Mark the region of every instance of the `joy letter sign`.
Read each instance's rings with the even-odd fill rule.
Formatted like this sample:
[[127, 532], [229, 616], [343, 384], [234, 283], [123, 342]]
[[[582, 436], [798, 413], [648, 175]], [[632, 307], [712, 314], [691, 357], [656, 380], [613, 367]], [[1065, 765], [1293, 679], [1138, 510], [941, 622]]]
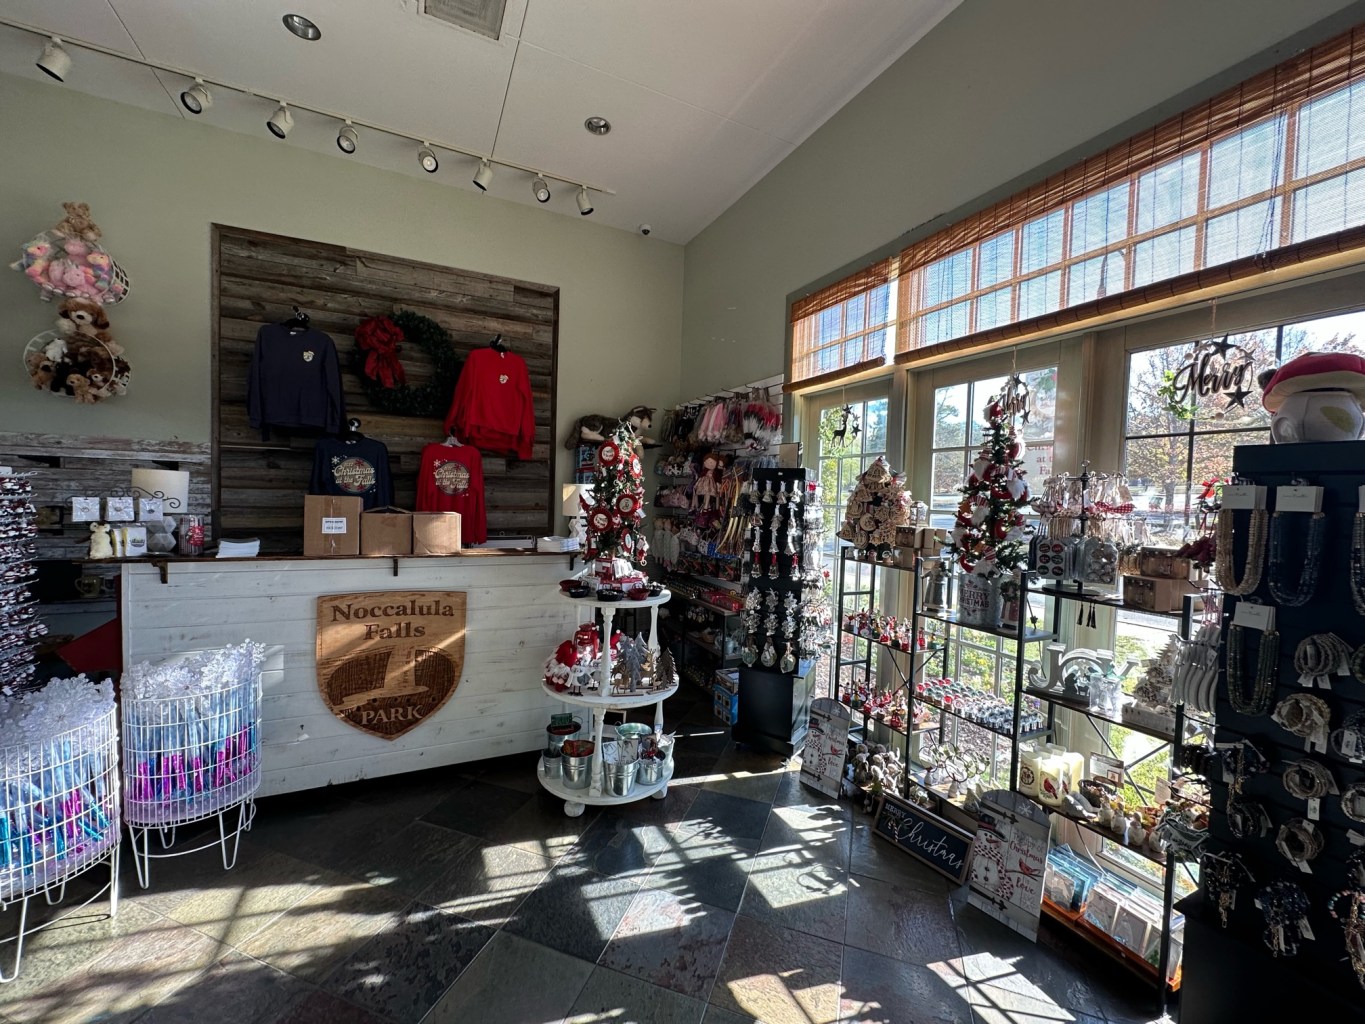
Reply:
[[416, 727], [451, 698], [462, 676], [465, 638], [466, 593], [390, 591], [318, 597], [316, 654], [318, 685], [324, 701], [332, 712], [358, 729], [391, 740]]

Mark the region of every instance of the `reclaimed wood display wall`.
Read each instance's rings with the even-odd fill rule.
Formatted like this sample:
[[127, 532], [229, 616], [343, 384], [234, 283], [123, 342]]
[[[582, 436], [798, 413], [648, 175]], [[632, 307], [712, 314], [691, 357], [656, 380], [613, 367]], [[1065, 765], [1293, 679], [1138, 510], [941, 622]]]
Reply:
[[[488, 455], [483, 458], [489, 537], [538, 535], [551, 532], [557, 504], [553, 481], [553, 436], [558, 310], [558, 288], [331, 245], [218, 225], [214, 229], [214, 510], [221, 536], [261, 538], [263, 553], [293, 553], [302, 549], [302, 502], [311, 472], [314, 440], [273, 431], [269, 442], [247, 423], [247, 372], [257, 332], [262, 324], [287, 320], [295, 304], [310, 316], [312, 326], [329, 334], [337, 346], [348, 413], [360, 419], [362, 433], [384, 442], [389, 449], [396, 504], [411, 509], [415, 499], [416, 472], [423, 445], [443, 438], [440, 420], [382, 414], [369, 405], [353, 367], [355, 326], [367, 318], [404, 309], [429, 317], [446, 329], [461, 357], [501, 332], [505, 344], [527, 362], [535, 408], [536, 435], [532, 459], [526, 462]], [[403, 345], [402, 358], [409, 383], [420, 384], [430, 379], [430, 362], [416, 345]]]

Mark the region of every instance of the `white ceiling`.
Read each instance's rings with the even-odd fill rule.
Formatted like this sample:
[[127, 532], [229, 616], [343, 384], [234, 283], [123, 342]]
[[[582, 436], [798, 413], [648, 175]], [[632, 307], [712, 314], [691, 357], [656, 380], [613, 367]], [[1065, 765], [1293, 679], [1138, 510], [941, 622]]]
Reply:
[[[421, 16], [418, 0], [3, 0], [2, 16], [75, 41], [82, 40], [252, 89], [256, 98], [215, 90], [213, 107], [200, 116], [215, 126], [268, 138], [263, 123], [279, 97], [615, 190], [616, 196], [595, 196], [595, 219], [629, 231], [649, 222], [657, 237], [680, 243], [690, 240], [961, 1], [951, 0], [508, 0], [500, 38], [495, 40]], [[73, 67], [63, 86], [187, 118], [177, 99], [187, 80], [72, 47]], [[362, 131], [358, 152], [348, 158], [334, 147], [337, 122], [298, 111], [287, 143], [420, 176], [412, 144]], [[20, 30], [0, 27], [0, 71], [50, 82], [33, 64], [42, 41]], [[500, 168], [489, 193], [533, 205], [528, 176]], [[472, 191], [473, 161], [447, 152], [435, 180]], [[306, 15], [320, 26], [322, 39], [307, 43], [286, 32], [280, 19], [286, 11]], [[581, 125], [589, 115], [605, 115], [614, 125], [608, 137], [593, 137]], [[576, 216], [571, 187], [558, 185], [549, 208]]]

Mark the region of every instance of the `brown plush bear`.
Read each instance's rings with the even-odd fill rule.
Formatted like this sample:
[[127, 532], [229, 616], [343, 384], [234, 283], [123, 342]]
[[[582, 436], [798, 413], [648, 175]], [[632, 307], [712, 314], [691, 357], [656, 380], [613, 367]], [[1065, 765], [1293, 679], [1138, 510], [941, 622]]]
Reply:
[[99, 399], [92, 389], [90, 380], [82, 374], [68, 374], [65, 380], [65, 387], [68, 394], [72, 395], [79, 404], [95, 404]]
[[63, 206], [67, 215], [53, 228], [53, 232], [64, 237], [80, 238], [91, 244], [96, 243], [102, 235], [102, 231], [90, 218], [90, 209], [88, 204], [83, 202], [64, 202]]
[[47, 390], [56, 374], [54, 362], [47, 355], [44, 351], [36, 351], [29, 354], [25, 359], [34, 387], [39, 390]]
[[99, 342], [107, 347], [111, 355], [122, 355], [123, 349], [113, 339], [109, 331], [110, 323], [103, 309], [99, 304], [87, 299], [70, 297], [63, 300], [59, 307], [58, 327], [67, 338], [80, 337]]

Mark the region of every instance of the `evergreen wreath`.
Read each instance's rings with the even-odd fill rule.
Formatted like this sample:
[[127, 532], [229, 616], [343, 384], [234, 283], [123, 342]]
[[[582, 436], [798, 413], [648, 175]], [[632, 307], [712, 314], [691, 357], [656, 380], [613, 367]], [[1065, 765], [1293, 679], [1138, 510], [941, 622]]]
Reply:
[[447, 412], [460, 373], [460, 361], [448, 332], [430, 318], [405, 310], [392, 313], [387, 318], [401, 331], [404, 342], [415, 345], [427, 353], [432, 363], [432, 377], [427, 383], [413, 386], [400, 378], [392, 387], [366, 373], [367, 352], [358, 345], [353, 357], [353, 366], [370, 404], [383, 413], [403, 416], [440, 418]]

